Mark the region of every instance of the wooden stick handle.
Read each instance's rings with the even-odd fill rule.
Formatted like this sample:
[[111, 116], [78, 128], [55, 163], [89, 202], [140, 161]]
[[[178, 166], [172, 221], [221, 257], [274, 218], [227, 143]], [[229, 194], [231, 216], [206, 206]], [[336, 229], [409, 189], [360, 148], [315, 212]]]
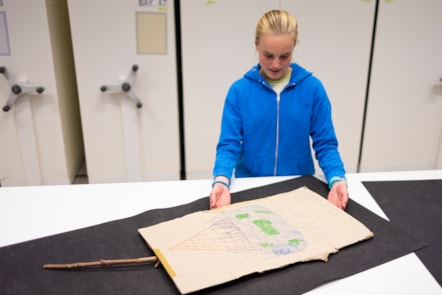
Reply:
[[86, 262], [80, 262], [64, 264], [47, 264], [43, 265], [43, 268], [48, 269], [71, 269], [96, 266], [101, 266], [103, 267], [112, 265], [133, 264], [137, 264], [149, 262], [158, 262], [158, 258], [155, 256], [150, 257], [146, 257], [127, 259], [106, 260], [102, 259], [98, 261]]

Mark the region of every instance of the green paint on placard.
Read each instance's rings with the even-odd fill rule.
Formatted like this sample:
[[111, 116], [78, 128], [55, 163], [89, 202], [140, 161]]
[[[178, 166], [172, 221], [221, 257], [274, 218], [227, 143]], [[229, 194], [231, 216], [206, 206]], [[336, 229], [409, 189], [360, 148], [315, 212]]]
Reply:
[[288, 241], [288, 244], [298, 246], [301, 241], [304, 241], [301, 239], [292, 239]]
[[237, 214], [236, 217], [238, 219], [243, 219], [248, 218], [250, 217], [248, 213], [245, 213], [241, 214]]
[[272, 226], [272, 222], [268, 220], [254, 220], [253, 223], [254, 224], [260, 228], [266, 235], [278, 235], [280, 234], [278, 230]]
[[259, 210], [254, 210], [255, 213], [267, 214], [271, 214], [273, 212], [269, 211]]
[[263, 242], [262, 244], [261, 242], [261, 247], [265, 248], [269, 248], [274, 246], [274, 244], [272, 243], [267, 243]]

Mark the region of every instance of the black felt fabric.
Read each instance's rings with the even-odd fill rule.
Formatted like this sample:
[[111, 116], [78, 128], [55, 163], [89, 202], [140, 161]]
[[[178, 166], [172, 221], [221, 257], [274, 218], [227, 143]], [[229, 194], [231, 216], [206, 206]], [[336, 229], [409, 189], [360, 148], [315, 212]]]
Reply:
[[363, 183], [393, 224], [399, 225], [418, 239], [430, 245], [415, 252], [438, 282], [442, 287], [442, 180], [421, 180], [419, 181], [399, 181], [365, 182]]
[[[0, 248], [0, 289], [2, 294], [163, 294], [179, 294], [177, 289], [162, 267], [154, 268], [152, 264], [142, 265], [69, 270], [43, 270], [42, 265], [48, 263], [60, 263], [141, 257], [154, 255], [136, 230], [140, 228], [152, 225], [197, 211], [208, 209], [208, 197], [188, 204], [166, 209], [151, 210], [130, 218], [118, 220], [87, 228]], [[197, 292], [203, 294], [301, 294], [327, 282], [354, 274], [417, 250], [426, 245], [421, 239], [414, 239], [408, 232], [381, 218], [354, 202], [350, 201], [346, 211], [357, 218], [376, 234], [372, 239], [346, 248], [330, 256], [327, 263], [317, 261], [297, 264], [260, 274], [253, 274], [228, 283]], [[250, 200], [292, 190], [304, 186], [324, 196], [328, 193], [327, 185], [312, 177], [302, 177], [283, 182], [235, 193], [232, 197], [235, 202]]]

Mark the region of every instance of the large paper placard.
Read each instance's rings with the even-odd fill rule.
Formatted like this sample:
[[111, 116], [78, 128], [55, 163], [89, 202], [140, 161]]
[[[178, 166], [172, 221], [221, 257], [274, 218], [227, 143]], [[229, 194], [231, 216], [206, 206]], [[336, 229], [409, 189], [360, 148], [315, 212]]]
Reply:
[[138, 230], [155, 253], [181, 293], [185, 294], [227, 282], [255, 272], [262, 272], [296, 263], [317, 260], [328, 261], [328, 256], [347, 246], [372, 237], [373, 233], [355, 218], [331, 204], [321, 196], [305, 187], [285, 193], [260, 199], [233, 204], [219, 209], [202, 211]]

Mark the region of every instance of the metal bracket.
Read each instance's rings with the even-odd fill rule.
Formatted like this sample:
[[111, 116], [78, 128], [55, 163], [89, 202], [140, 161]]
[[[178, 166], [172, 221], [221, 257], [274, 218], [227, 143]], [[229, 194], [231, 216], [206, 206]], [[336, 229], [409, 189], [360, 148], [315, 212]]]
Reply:
[[133, 86], [136, 72], [138, 71], [138, 65], [133, 65], [129, 74], [125, 81], [121, 84], [113, 85], [104, 85], [100, 87], [101, 92], [105, 92], [109, 91], [116, 92], [121, 92], [125, 94], [135, 103], [137, 108], [142, 108], [142, 103], [133, 91]]
[[4, 112], [8, 112], [11, 109], [18, 97], [25, 94], [41, 94], [43, 93], [45, 89], [43, 87], [39, 86], [33, 86], [18, 82], [11, 79], [6, 69], [6, 67], [2, 66], [0, 68], [0, 73], [4, 76], [10, 87], [10, 93], [6, 103], [2, 108]]

